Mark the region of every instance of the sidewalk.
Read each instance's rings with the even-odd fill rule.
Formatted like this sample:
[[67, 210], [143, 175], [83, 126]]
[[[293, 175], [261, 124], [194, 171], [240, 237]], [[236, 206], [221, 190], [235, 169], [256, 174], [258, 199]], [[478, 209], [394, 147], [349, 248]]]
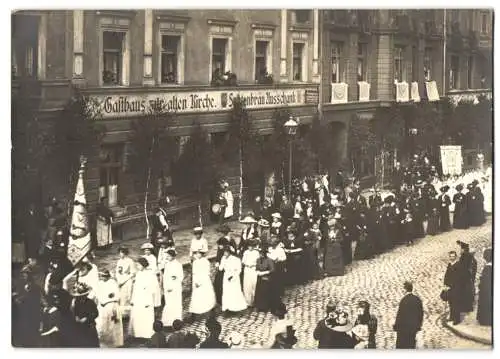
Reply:
[[[100, 271], [107, 269], [112, 273], [114, 272], [116, 263], [119, 259], [118, 248], [122, 246], [128, 247], [131, 258], [136, 258], [143, 254], [139, 247], [147, 241], [145, 236], [137, 239], [114, 242], [110, 248], [104, 249], [98, 249], [94, 251], [95, 257], [94, 261]], [[190, 244], [193, 237], [192, 229], [180, 230], [173, 233], [173, 236], [178, 254], [177, 258], [183, 265], [190, 264], [189, 252]], [[204, 227], [204, 236], [208, 242], [209, 250], [207, 254], [207, 258], [211, 258], [215, 256], [217, 250], [216, 243], [222, 234], [215, 231], [219, 226], [214, 224]], [[233, 232], [239, 233], [244, 226], [236, 221], [227, 223]]]
[[466, 339], [487, 345], [492, 345], [493, 335], [491, 326], [483, 326], [479, 325], [476, 319], [477, 309], [472, 312], [465, 315], [464, 320], [460, 324], [456, 325], [452, 325], [452, 323], [445, 320], [448, 318], [448, 312], [443, 318], [443, 326], [458, 336]]

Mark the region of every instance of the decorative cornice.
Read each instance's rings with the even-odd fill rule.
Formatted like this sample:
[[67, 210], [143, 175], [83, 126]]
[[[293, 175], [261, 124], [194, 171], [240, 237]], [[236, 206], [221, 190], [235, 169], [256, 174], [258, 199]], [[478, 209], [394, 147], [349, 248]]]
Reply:
[[116, 17], [126, 18], [131, 19], [137, 14], [137, 10], [98, 10], [94, 13], [99, 16]]
[[277, 25], [272, 23], [252, 23], [251, 27], [254, 29], [265, 29], [272, 30], [276, 29]]
[[160, 21], [170, 22], [179, 23], [184, 23], [184, 24], [188, 23], [191, 19], [191, 17], [178, 15], [168, 14], [159, 12], [155, 14], [155, 18]]
[[207, 22], [210, 25], [227, 26], [234, 27], [237, 23], [238, 22], [234, 20], [224, 19], [208, 19]]

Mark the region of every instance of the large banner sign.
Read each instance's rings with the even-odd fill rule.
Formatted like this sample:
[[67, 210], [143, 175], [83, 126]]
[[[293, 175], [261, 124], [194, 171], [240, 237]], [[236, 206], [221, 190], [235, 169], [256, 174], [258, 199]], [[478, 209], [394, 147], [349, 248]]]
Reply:
[[442, 169], [444, 175], [462, 175], [462, 164], [463, 160], [462, 155], [462, 146], [440, 146], [441, 153], [441, 157]]
[[136, 94], [122, 94], [89, 96], [100, 104], [102, 118], [111, 118], [146, 115], [153, 108], [162, 108], [167, 111], [179, 113], [192, 113], [226, 111], [231, 109], [235, 98], [239, 96], [244, 100], [248, 109], [261, 109], [310, 104], [310, 99], [306, 97], [306, 88], [301, 88], [273, 89], [223, 91], [219, 90], [196, 92], [167, 92]]

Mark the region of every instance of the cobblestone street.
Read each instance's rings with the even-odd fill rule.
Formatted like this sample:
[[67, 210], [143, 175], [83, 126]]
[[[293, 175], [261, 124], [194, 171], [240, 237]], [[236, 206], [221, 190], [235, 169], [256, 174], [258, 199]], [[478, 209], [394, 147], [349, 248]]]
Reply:
[[[447, 261], [447, 252], [452, 249], [457, 249], [456, 240], [466, 241], [477, 254], [479, 276], [483, 267], [482, 250], [492, 244], [491, 218], [482, 227], [465, 230], [456, 230], [433, 237], [428, 236], [410, 247], [399, 247], [388, 253], [383, 254], [371, 260], [354, 262], [344, 277], [330, 277], [305, 285], [288, 288], [283, 300], [289, 311], [289, 317], [294, 323], [298, 339], [297, 348], [316, 348], [316, 343], [313, 337], [313, 331], [317, 322], [324, 316], [324, 310], [330, 297], [349, 305], [354, 304], [363, 299], [368, 300], [372, 306], [372, 313], [378, 317], [379, 323], [377, 337], [377, 348], [394, 349], [396, 336], [392, 329], [399, 301], [403, 295], [402, 283], [406, 280], [414, 281], [416, 295], [420, 296], [424, 304], [424, 324], [418, 340], [419, 347], [428, 349], [443, 348], [469, 348], [486, 349], [492, 347], [459, 338], [441, 325], [441, 317], [447, 311], [444, 303], [439, 297]], [[274, 317], [270, 314], [252, 312], [229, 318], [219, 317], [223, 330], [221, 336], [227, 340], [230, 332], [237, 331], [245, 336], [245, 348], [255, 344], [267, 344]], [[196, 321], [185, 328], [195, 333], [203, 340], [205, 336], [203, 321]], [[189, 295], [186, 295], [184, 305], [186, 310], [189, 304]], [[189, 290], [189, 278], [185, 284], [185, 289]]]

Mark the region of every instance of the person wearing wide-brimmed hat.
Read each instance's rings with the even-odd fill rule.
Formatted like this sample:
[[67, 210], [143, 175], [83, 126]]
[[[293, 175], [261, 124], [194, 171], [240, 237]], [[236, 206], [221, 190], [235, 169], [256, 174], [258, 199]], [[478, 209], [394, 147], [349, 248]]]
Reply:
[[194, 252], [194, 259], [192, 263], [192, 291], [189, 312], [195, 315], [199, 315], [204, 314], [213, 309], [216, 304], [216, 296], [210, 276], [210, 263], [202, 252]]
[[162, 237], [157, 240], [157, 242], [159, 246], [157, 260], [158, 264], [158, 268], [161, 273], [165, 272], [164, 271], [165, 266], [168, 260], [168, 257], [167, 252], [171, 250], [175, 251], [175, 248], [173, 240], [169, 240], [164, 237]]
[[154, 246], [149, 242], [142, 244], [140, 248], [143, 252], [143, 253], [142, 257], [146, 259], [148, 262], [148, 269], [151, 270], [156, 274], [158, 271], [158, 264], [156, 256], [153, 254]]
[[259, 236], [261, 244], [269, 244], [270, 232], [270, 225], [269, 221], [263, 218], [261, 218], [258, 222], [258, 228]]
[[71, 305], [71, 311], [74, 321], [72, 337], [73, 335], [73, 347], [99, 347], [99, 340], [95, 321], [99, 314], [96, 303], [92, 300], [88, 298], [88, 296], [92, 289], [85, 283], [78, 282], [74, 286], [70, 293], [73, 298]]
[[219, 265], [219, 269], [224, 271], [222, 298], [222, 312], [240, 312], [246, 309], [248, 305], [242, 292], [240, 275], [242, 270], [241, 259], [234, 254], [234, 250], [231, 246], [224, 249], [224, 254], [220, 264]]
[[193, 254], [196, 252], [201, 252], [205, 255], [208, 251], [208, 243], [206, 239], [204, 238], [203, 233], [203, 228], [200, 226], [198, 226], [193, 229], [194, 238], [191, 240], [190, 251], [190, 257], [193, 258]]
[[99, 274], [102, 278], [96, 291], [96, 295], [98, 307], [99, 315], [96, 321], [97, 330], [100, 342], [102, 347], [108, 347], [112, 348], [124, 346], [124, 337], [122, 320], [122, 316], [120, 312], [119, 297], [119, 289], [117, 284], [108, 270], [105, 270]]
[[253, 239], [246, 242], [246, 249], [243, 254], [242, 260], [243, 270], [243, 293], [249, 307], [253, 307], [256, 287], [257, 281], [256, 262], [259, 257], [259, 252], [257, 249], [257, 241]]
[[153, 328], [153, 324], [155, 317], [155, 307], [157, 304], [157, 292], [158, 282], [155, 276], [152, 275], [150, 270], [148, 270], [149, 262], [141, 256], [137, 261], [138, 270], [135, 276], [135, 280], [132, 294], [131, 303], [132, 306], [130, 314], [129, 331], [130, 337], [148, 339], [154, 334]]
[[451, 204], [451, 200], [448, 194], [449, 186], [446, 185], [440, 188], [441, 194], [439, 198], [440, 203], [439, 212], [439, 216], [440, 230], [445, 233], [451, 229], [450, 218], [450, 212], [449, 207]]
[[455, 188], [456, 192], [452, 200], [454, 204], [453, 221], [453, 228], [458, 229], [464, 229], [468, 228], [467, 209], [466, 196], [462, 193], [463, 189], [463, 184], [458, 184]]
[[287, 257], [286, 262], [286, 273], [285, 284], [290, 285], [303, 284], [305, 280], [305, 275], [307, 271], [304, 265], [304, 259], [303, 252], [304, 242], [302, 237], [298, 238], [297, 234], [294, 230], [287, 232], [287, 238], [283, 241], [284, 249]]
[[276, 212], [271, 215], [272, 219], [271, 227], [270, 229], [270, 233], [275, 235], [279, 237], [280, 239], [283, 237], [285, 228], [284, 227], [282, 223], [282, 217], [280, 213]]
[[244, 243], [244, 241], [251, 239], [257, 236], [257, 231], [256, 224], [258, 223], [257, 221], [251, 213], [248, 213], [244, 218], [240, 220], [240, 223], [244, 224], [245, 226], [241, 231], [241, 232], [240, 236]]
[[319, 322], [314, 332], [314, 338], [319, 341], [318, 345], [318, 349], [354, 349], [358, 342], [350, 332], [353, 327], [349, 317], [349, 313], [345, 309], [338, 307], [329, 311], [325, 319]]
[[474, 180], [471, 184], [472, 186], [468, 203], [469, 211], [469, 218], [471, 226], [480, 226], [485, 223], [484, 202], [484, 196], [478, 184], [478, 180]]

